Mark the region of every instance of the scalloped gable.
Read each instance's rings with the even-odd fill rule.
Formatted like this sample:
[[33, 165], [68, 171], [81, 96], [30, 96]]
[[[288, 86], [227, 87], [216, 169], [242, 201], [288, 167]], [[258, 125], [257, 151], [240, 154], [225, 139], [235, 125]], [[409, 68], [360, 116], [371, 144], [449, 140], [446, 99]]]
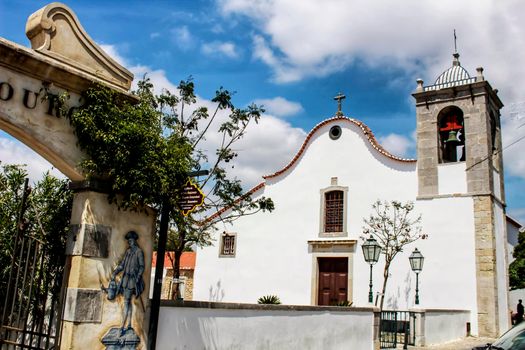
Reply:
[[263, 176], [264, 179], [273, 178], [282, 174], [292, 167], [294, 165], [304, 152], [309, 142], [317, 131], [324, 126], [334, 122], [341, 121], [353, 123], [359, 127], [373, 148], [379, 153], [391, 159], [402, 162], [407, 162], [411, 163], [416, 162], [416, 159], [402, 158], [393, 155], [384, 149], [378, 142], [370, 128], [361, 121], [343, 116], [337, 116], [325, 120], [316, 125], [307, 136], [301, 147], [293, 159], [282, 169], [272, 174]]
[[[413, 163], [417, 161], [416, 159], [402, 158], [393, 155], [384, 149], [378, 142], [370, 128], [362, 122], [355, 119], [342, 116], [337, 116], [325, 120], [316, 125], [310, 132], [305, 139], [305, 140], [297, 153], [291, 161], [282, 169], [272, 174], [263, 176], [264, 180], [276, 177], [282, 174], [292, 167], [298, 160], [304, 152], [309, 142], [313, 136], [320, 128], [333, 122], [341, 121], [353, 123], [359, 127], [369, 142], [376, 151], [384, 156], [397, 161], [408, 163]], [[203, 220], [203, 222], [208, 222], [220, 216], [224, 213], [228, 211], [231, 207], [225, 207]], [[263, 181], [245, 193], [245, 195], [252, 195], [266, 187], [266, 181]], [[243, 200], [241, 196], [237, 201]]]
[[113, 86], [128, 91], [134, 75], [110, 57], [94, 42], [84, 30], [73, 11], [64, 4], [56, 2], [44, 7], [31, 15], [26, 23], [26, 34], [30, 41], [32, 48], [42, 54], [55, 59], [70, 67], [80, 70]]

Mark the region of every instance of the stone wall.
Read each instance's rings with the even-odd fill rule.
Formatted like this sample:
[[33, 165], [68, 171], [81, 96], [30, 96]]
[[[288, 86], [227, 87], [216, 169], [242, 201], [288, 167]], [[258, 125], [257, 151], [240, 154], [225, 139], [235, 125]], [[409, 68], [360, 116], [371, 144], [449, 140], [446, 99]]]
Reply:
[[[180, 269], [180, 276], [185, 278], [184, 283], [185, 284], [184, 289], [184, 300], [193, 300], [193, 280], [194, 270]], [[173, 294], [172, 289], [173, 291], [173, 285], [172, 281], [173, 277], [173, 269], [167, 269], [166, 274], [163, 280], [161, 296], [161, 299], [165, 299], [169, 300], [172, 299]]]

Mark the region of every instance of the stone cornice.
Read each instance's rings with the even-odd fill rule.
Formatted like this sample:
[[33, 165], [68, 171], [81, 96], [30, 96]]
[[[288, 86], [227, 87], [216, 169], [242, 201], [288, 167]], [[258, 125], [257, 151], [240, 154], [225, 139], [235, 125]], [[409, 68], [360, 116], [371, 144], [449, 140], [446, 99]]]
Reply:
[[432, 195], [423, 195], [417, 196], [416, 200], [425, 200], [442, 199], [451, 198], [470, 197], [485, 196], [489, 196], [491, 197], [497, 202], [504, 207], [506, 207], [506, 203], [498, 198], [491, 192], [472, 192], [468, 193], [456, 193], [452, 194]]
[[127, 96], [131, 99], [136, 99], [123, 88], [117, 86], [108, 84], [108, 82], [98, 77], [85, 72], [72, 66], [68, 65], [49, 57], [0, 37], [0, 66], [4, 67], [34, 78], [46, 83], [51, 83], [58, 87], [72, 92], [81, 93], [96, 83], [108, 86]]
[[161, 307], [183, 307], [196, 308], [219, 309], [255, 310], [264, 311], [279, 311], [283, 310], [294, 311], [315, 311], [324, 312], [328, 311], [345, 312], [379, 312], [379, 308], [375, 307], [353, 307], [331, 306], [319, 306], [297, 305], [290, 305], [258, 304], [236, 303], [217, 302], [197, 301], [185, 301], [161, 300]]
[[416, 100], [416, 105], [428, 104], [429, 105], [433, 103], [442, 103], [448, 100], [454, 100], [472, 98], [488, 94], [496, 104], [498, 108], [502, 108], [503, 104], [497, 94], [496, 90], [493, 89], [488, 81], [484, 80], [468, 84], [438, 89], [439, 90], [423, 91], [415, 91], [412, 95]]

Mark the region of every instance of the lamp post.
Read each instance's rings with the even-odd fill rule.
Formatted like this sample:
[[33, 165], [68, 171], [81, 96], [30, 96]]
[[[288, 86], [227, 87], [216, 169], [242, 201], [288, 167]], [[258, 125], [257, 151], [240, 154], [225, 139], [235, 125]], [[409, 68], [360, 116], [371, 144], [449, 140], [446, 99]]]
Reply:
[[409, 258], [411, 268], [416, 274], [416, 285], [415, 304], [418, 305], [419, 303], [419, 298], [418, 279], [418, 275], [422, 270], [424, 259], [424, 258], [420, 251], [416, 248], [415, 249], [412, 253]]
[[373, 303], [372, 280], [372, 269], [374, 264], [378, 261], [381, 250], [381, 248], [377, 241], [371, 236], [365, 242], [362, 246], [363, 253], [365, 261], [370, 264], [370, 279], [369, 288], [370, 286], [369, 295], [369, 303]]

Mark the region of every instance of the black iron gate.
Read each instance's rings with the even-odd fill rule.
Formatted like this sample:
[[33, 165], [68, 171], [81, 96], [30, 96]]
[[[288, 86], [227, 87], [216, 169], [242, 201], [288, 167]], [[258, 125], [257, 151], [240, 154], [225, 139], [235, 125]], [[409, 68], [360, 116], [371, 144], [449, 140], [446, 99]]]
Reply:
[[51, 261], [48, 255], [46, 244], [25, 230], [26, 223], [24, 217], [25, 209], [29, 192], [26, 180], [17, 228], [17, 232], [13, 246], [12, 258], [5, 296], [5, 300], [0, 305], [0, 346], [1, 350], [22, 349], [58, 349], [61, 314], [61, 288], [64, 262]]
[[403, 346], [405, 350], [407, 345], [415, 345], [415, 313], [407, 311], [381, 311], [380, 328], [380, 349], [391, 349], [396, 348], [398, 344]]

